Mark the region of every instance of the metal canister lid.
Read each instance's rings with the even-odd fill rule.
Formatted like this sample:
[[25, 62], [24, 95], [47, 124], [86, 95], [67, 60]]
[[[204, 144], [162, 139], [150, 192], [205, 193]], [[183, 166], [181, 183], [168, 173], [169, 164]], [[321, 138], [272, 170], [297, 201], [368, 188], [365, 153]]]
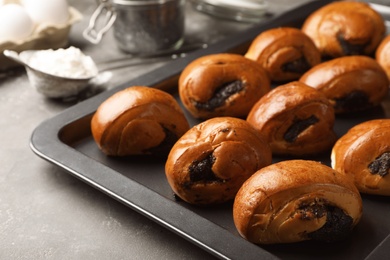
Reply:
[[169, 2], [178, 1], [176, 0], [112, 0], [114, 4], [118, 5], [135, 6], [145, 6], [150, 5], [163, 4]]
[[219, 17], [245, 22], [258, 22], [262, 20], [267, 13], [268, 7], [267, 1], [261, 0], [239, 0], [241, 1], [233, 0], [192, 0], [193, 4], [197, 10], [206, 13]]

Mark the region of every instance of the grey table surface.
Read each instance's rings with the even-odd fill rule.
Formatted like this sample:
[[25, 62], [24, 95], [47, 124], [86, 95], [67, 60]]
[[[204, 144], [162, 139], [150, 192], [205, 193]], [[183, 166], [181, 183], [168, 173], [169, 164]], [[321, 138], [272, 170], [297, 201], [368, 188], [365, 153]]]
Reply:
[[[24, 68], [5, 72], [0, 79], [0, 110], [2, 114], [0, 121], [1, 132], [0, 148], [0, 259], [214, 259], [208, 253], [143, 216], [38, 157], [30, 150], [29, 143], [32, 132], [41, 122], [60, 113], [78, 101], [69, 102], [47, 99], [30, 87]], [[211, 43], [250, 27], [248, 24], [219, 19], [197, 12], [188, 4], [186, 11], [186, 40], [190, 42], [204, 42]], [[77, 1], [69, 0], [70, 5], [79, 10], [84, 16], [82, 20], [73, 26], [69, 36], [69, 44], [78, 47], [98, 62], [124, 56], [116, 47], [111, 30], [99, 45], [94, 45], [83, 39], [82, 32], [87, 25], [90, 17], [97, 6], [96, 1], [90, 0]], [[165, 64], [163, 61], [157, 63], [113, 71], [113, 77], [104, 87], [111, 88]], [[282, 12], [308, 1], [275, 0], [270, 2], [270, 12]], [[389, 0], [380, 0], [376, 3], [387, 3]]]

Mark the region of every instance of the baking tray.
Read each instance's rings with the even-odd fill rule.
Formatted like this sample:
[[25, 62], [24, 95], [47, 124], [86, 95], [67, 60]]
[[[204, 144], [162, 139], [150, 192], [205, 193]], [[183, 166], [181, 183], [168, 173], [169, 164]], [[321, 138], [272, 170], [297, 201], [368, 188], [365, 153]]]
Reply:
[[[363, 195], [364, 212], [361, 220], [349, 238], [339, 243], [324, 243], [309, 241], [291, 244], [260, 246], [249, 243], [238, 235], [232, 219], [232, 203], [209, 207], [193, 206], [176, 199], [165, 178], [164, 167], [165, 161], [148, 156], [141, 156], [122, 158], [107, 157], [98, 149], [92, 138], [90, 130], [90, 119], [97, 108], [103, 101], [116, 92], [132, 85], [147, 85], [175, 92], [178, 76], [184, 67], [194, 59], [212, 53], [229, 52], [242, 53], [259, 33], [270, 28], [281, 26], [298, 26], [312, 12], [330, 1], [313, 1], [267, 21], [241, 33], [228, 38], [205, 49], [194, 52], [181, 59], [170, 62], [165, 66], [105, 92], [67, 109], [62, 113], [40, 124], [34, 131], [31, 138], [31, 148], [40, 157], [60, 167], [71, 174], [188, 240], [217, 257], [224, 259], [373, 259], [390, 254], [390, 249], [385, 245], [389, 244], [390, 226], [390, 199], [386, 197]], [[335, 129], [339, 137], [352, 126], [368, 119], [389, 117], [388, 99], [382, 106], [355, 116], [337, 118]], [[321, 161], [329, 165], [329, 155], [310, 159]], [[200, 122], [185, 114], [192, 125]], [[275, 162], [283, 158], [274, 158]]]

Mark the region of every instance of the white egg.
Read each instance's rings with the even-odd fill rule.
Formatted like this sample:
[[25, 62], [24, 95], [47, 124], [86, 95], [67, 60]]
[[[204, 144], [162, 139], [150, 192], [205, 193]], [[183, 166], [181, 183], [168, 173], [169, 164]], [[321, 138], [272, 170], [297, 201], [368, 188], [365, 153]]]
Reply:
[[69, 6], [66, 0], [23, 0], [22, 2], [30, 16], [36, 24], [62, 25], [66, 24], [69, 19], [69, 9], [68, 11]]
[[0, 42], [13, 41], [18, 41], [23, 40], [29, 36], [30, 36], [34, 28], [34, 24], [31, 18], [23, 7], [17, 4], [6, 4], [1, 6], [0, 7]]

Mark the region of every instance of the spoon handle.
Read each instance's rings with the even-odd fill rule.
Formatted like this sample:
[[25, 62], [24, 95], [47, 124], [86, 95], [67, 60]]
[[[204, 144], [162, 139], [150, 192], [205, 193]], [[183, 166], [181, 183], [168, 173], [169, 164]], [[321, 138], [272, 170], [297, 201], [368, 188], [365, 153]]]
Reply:
[[103, 61], [98, 63], [99, 71], [104, 71], [133, 66], [145, 64], [152, 62], [156, 62], [184, 57], [188, 53], [200, 49], [204, 49], [208, 47], [206, 43], [193, 43], [195, 44], [190, 44], [174, 50], [166, 50], [160, 51], [153, 53], [148, 54], [132, 55], [127, 55], [124, 57], [107, 61]]

